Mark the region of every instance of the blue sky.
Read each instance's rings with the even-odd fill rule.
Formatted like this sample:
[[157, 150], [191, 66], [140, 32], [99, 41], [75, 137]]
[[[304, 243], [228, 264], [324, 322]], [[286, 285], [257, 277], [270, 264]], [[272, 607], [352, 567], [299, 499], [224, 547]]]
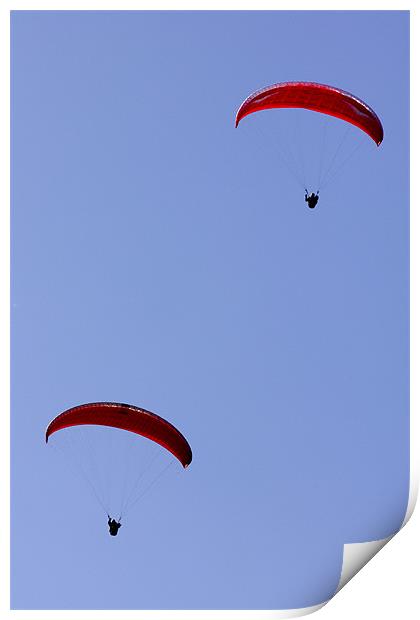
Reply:
[[[383, 538], [396, 530], [404, 517], [408, 485], [408, 12], [308, 12], [269, 13], [15, 12], [12, 17], [12, 401], [12, 604], [13, 608], [98, 609], [197, 608], [281, 608], [311, 606], [331, 596], [339, 577], [343, 543]], [[43, 443], [43, 432], [50, 419], [69, 406], [96, 400], [124, 401], [148, 408], [171, 420], [189, 439], [195, 456], [189, 471], [164, 479], [130, 515], [116, 541], [108, 536], [103, 515], [89, 492]], [[256, 117], [234, 130], [235, 110], [250, 91], [286, 79], [333, 83], [359, 96], [376, 110], [384, 124], [385, 140], [379, 150], [366, 138], [357, 154], [321, 194], [319, 207], [309, 212], [297, 183], [258, 133]], [[260, 120], [264, 135], [283, 125], [275, 110]], [[307, 167], [318, 165], [319, 151], [308, 139], [303, 141]], [[304, 135], [319, 121], [310, 113], [301, 115]], [[330, 133], [339, 140], [340, 122], [332, 123]], [[356, 130], [348, 139], [361, 140]]]

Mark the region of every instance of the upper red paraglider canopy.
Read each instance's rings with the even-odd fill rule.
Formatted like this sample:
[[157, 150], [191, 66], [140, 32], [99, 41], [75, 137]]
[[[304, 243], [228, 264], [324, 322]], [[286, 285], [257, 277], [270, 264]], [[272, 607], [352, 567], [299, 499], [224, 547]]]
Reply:
[[139, 434], [156, 442], [172, 453], [185, 468], [192, 462], [192, 451], [185, 437], [170, 423], [152, 412], [134, 406], [118, 403], [100, 402], [81, 405], [70, 409], [62, 413], [52, 420], [46, 431], [46, 441], [48, 442], [50, 435], [57, 431], [68, 427], [82, 425], [99, 425], [117, 428]]
[[383, 129], [380, 119], [372, 109], [360, 99], [345, 91], [331, 86], [308, 82], [284, 82], [267, 87], [252, 94], [241, 104], [236, 116], [236, 128], [242, 118], [254, 112], [275, 108], [303, 108], [322, 113], [339, 118], [356, 126], [367, 133], [379, 147], [383, 139]]

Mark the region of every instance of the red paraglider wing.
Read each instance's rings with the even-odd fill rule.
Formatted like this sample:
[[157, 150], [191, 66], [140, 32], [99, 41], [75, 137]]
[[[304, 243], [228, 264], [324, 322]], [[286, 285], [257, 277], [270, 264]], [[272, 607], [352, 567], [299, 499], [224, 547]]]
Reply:
[[46, 431], [46, 443], [50, 435], [59, 430], [73, 426], [84, 425], [99, 425], [117, 428], [136, 433], [158, 443], [172, 453], [185, 468], [192, 462], [192, 451], [186, 439], [173, 425], [157, 415], [144, 409], [125, 404], [101, 402], [81, 405], [70, 409], [62, 413], [52, 420]]
[[267, 87], [252, 94], [241, 104], [236, 116], [236, 128], [241, 119], [251, 113], [267, 109], [278, 108], [303, 108], [333, 116], [348, 122], [358, 127], [369, 135], [379, 147], [383, 139], [383, 129], [380, 119], [370, 107], [352, 94], [337, 88], [322, 84], [306, 82], [284, 82]]

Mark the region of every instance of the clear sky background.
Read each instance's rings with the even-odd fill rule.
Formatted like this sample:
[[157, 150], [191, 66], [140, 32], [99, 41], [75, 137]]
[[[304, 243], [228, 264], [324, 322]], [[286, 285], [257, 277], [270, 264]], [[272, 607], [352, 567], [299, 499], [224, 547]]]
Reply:
[[[12, 607], [17, 608], [95, 609], [200, 608], [281, 608], [311, 606], [330, 597], [339, 580], [343, 543], [380, 539], [397, 530], [404, 516], [408, 487], [408, 18], [407, 12], [148, 12], [15, 12], [12, 17], [12, 341]], [[124, 401], [151, 409], [173, 422], [187, 437], [195, 455], [190, 469], [175, 477], [165, 477], [130, 514], [116, 540], [108, 536], [104, 515], [91, 494], [43, 442], [48, 421], [67, 407], [96, 400]], [[313, 212], [304, 205], [303, 192], [248, 119], [234, 130], [235, 110], [249, 93], [272, 82], [304, 80], [334, 84], [358, 95], [376, 110], [384, 124], [385, 140], [379, 149], [366, 137], [360, 151], [322, 193], [319, 205]], [[304, 143], [308, 168], [320, 155]], [[274, 112], [262, 114], [265, 133], [270, 126]]]

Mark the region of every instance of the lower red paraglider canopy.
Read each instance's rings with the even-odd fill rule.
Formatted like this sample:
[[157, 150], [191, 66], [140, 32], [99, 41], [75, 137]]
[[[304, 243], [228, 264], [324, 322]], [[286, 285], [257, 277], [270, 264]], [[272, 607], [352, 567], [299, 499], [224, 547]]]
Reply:
[[113, 427], [132, 432], [147, 438], [161, 445], [173, 454], [185, 468], [192, 462], [192, 451], [185, 437], [170, 423], [152, 412], [134, 406], [118, 403], [100, 402], [85, 404], [70, 409], [62, 413], [52, 420], [46, 431], [46, 443], [53, 433], [64, 428], [81, 425], [99, 425]]

